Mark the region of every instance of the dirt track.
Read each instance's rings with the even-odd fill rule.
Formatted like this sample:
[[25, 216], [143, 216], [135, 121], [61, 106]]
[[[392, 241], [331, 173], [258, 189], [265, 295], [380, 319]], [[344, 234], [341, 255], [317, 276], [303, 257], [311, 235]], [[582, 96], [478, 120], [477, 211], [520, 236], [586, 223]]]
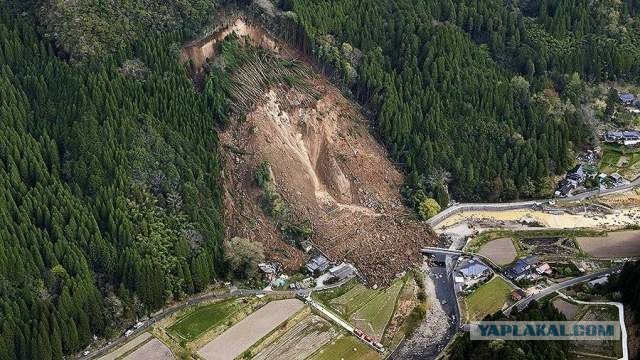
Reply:
[[264, 337], [298, 311], [305, 305], [297, 299], [289, 299], [287, 300], [272, 301], [233, 326], [203, 347], [198, 351], [198, 355], [207, 360], [232, 360], [239, 356], [259, 340]]

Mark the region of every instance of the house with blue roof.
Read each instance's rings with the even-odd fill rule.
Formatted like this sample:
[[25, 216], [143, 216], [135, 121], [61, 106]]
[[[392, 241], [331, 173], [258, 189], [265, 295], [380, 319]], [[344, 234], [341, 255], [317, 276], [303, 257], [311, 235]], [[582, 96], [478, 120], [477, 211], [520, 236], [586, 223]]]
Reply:
[[622, 92], [618, 94], [620, 102], [626, 105], [631, 105], [635, 102], [636, 98], [633, 94], [626, 92]]
[[518, 259], [513, 266], [510, 267], [505, 273], [508, 277], [514, 280], [520, 280], [524, 278], [533, 272], [538, 261], [537, 257], [533, 256], [529, 256], [527, 257]]

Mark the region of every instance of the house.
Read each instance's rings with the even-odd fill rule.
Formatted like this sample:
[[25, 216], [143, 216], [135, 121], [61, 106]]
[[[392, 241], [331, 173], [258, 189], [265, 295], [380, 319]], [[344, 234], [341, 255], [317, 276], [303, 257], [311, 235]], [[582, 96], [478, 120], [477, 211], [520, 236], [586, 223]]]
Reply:
[[632, 146], [640, 143], [640, 131], [630, 131], [624, 130], [626, 131], [609, 131], [605, 132], [604, 137], [604, 141], [610, 143], [616, 143], [621, 144], [627, 146]]
[[570, 171], [568, 173], [566, 177], [567, 179], [576, 183], [576, 186], [584, 182], [586, 178], [586, 174], [584, 166], [585, 165], [579, 164]]
[[575, 183], [569, 180], [565, 179], [563, 179], [559, 184], [557, 189], [554, 193], [556, 197], [566, 197], [570, 194], [571, 190], [575, 189], [576, 187]]
[[459, 273], [466, 279], [476, 279], [489, 274], [491, 270], [487, 266], [477, 261], [471, 260], [465, 264], [458, 269]]
[[547, 275], [551, 275], [552, 271], [552, 270], [549, 264], [547, 263], [543, 263], [536, 268], [536, 272], [540, 275], [546, 274]]
[[313, 258], [305, 265], [309, 272], [313, 273], [317, 271], [322, 272], [326, 271], [330, 264], [329, 265], [329, 260], [325, 257], [321, 255], [320, 255]]
[[623, 184], [625, 181], [625, 179], [618, 173], [613, 173], [609, 175], [609, 177], [615, 186]]
[[268, 275], [276, 274], [277, 271], [274, 265], [273, 264], [259, 263], [258, 266], [259, 270]]
[[593, 286], [598, 285], [603, 285], [606, 283], [607, 283], [609, 276], [607, 275], [595, 279], [588, 282], [589, 285], [593, 287]]
[[525, 294], [523, 290], [519, 289], [515, 289], [517, 290], [513, 290], [510, 295], [511, 299], [516, 302], [519, 301], [524, 298]]
[[350, 277], [353, 275], [354, 271], [353, 267], [349, 264], [343, 263], [330, 269], [329, 272], [332, 276], [338, 278], [339, 282]]
[[624, 104], [629, 105], [633, 104], [635, 102], [636, 98], [633, 94], [626, 92], [622, 92], [618, 94], [618, 95], [620, 102]]
[[527, 256], [529, 257], [522, 258], [517, 260], [516, 263], [505, 272], [508, 277], [514, 280], [518, 280], [522, 279], [527, 276], [531, 273], [534, 266], [537, 262], [537, 258], [534, 256]]

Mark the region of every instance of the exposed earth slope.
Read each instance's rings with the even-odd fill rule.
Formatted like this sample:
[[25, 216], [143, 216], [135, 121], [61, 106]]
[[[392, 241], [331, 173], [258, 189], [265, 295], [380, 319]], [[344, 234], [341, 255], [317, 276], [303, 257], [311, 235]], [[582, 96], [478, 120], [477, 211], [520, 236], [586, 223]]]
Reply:
[[[389, 160], [385, 151], [369, 132], [368, 123], [357, 106], [342, 96], [339, 90], [327, 81], [312, 75], [302, 87], [275, 83], [264, 89], [252, 110], [232, 122], [219, 136], [226, 156], [224, 175], [226, 194], [226, 223], [228, 236], [239, 236], [263, 242], [268, 256], [290, 269], [298, 269], [304, 262], [303, 253], [290, 243], [284, 240], [275, 222], [262, 208], [264, 192], [256, 183], [255, 177], [261, 164], [269, 162], [273, 189], [280, 195], [292, 217], [313, 229], [312, 244], [335, 261], [346, 260], [354, 263], [371, 285], [388, 283], [396, 273], [406, 270], [409, 265], [421, 260], [417, 249], [432, 242], [433, 235], [425, 224], [418, 221], [403, 204], [399, 190], [404, 178]], [[278, 49], [279, 56], [291, 57], [294, 52], [273, 40], [265, 41], [265, 35], [261, 32], [259, 42], [253, 39], [254, 44], [271, 49]], [[233, 29], [244, 29], [240, 22], [234, 22]], [[234, 32], [222, 30], [220, 35]], [[191, 53], [183, 50], [183, 56]], [[219, 36], [215, 42], [223, 40]]]

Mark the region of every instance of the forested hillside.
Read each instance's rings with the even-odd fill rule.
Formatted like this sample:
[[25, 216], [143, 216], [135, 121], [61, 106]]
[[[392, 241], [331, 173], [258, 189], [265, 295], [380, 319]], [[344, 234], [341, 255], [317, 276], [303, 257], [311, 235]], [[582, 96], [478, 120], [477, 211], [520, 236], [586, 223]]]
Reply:
[[[553, 185], [550, 176], [564, 172], [572, 161], [571, 150], [589, 140], [590, 134], [575, 108], [581, 105], [582, 80], [637, 79], [640, 74], [640, 38], [637, 1], [610, 2], [568, 1], [523, 1], [518, 3], [498, 1], [405, 0], [395, 1], [373, 0], [287, 0], [281, 2], [281, 8], [295, 12], [316, 57], [325, 66], [333, 69], [360, 100], [375, 112], [378, 132], [393, 156], [411, 172], [408, 183], [410, 201], [420, 201], [426, 192], [444, 205], [447, 199], [443, 189], [448, 181], [452, 194], [459, 200], [506, 200], [525, 197], [548, 196]], [[554, 109], [551, 103], [560, 101], [558, 94], [575, 109], [571, 111]], [[352, 47], [362, 51], [362, 59], [350, 57]]]
[[61, 359], [62, 355], [83, 349], [94, 336], [113, 335], [112, 331], [161, 306], [168, 300], [201, 290], [226, 271], [222, 256], [221, 195], [214, 112], [210, 97], [199, 95], [170, 46], [183, 40], [180, 35], [162, 34], [136, 39], [133, 44], [97, 61], [72, 65], [56, 57], [49, 42], [41, 40], [28, 16], [15, 17], [1, 0], [0, 5], [0, 359]]

